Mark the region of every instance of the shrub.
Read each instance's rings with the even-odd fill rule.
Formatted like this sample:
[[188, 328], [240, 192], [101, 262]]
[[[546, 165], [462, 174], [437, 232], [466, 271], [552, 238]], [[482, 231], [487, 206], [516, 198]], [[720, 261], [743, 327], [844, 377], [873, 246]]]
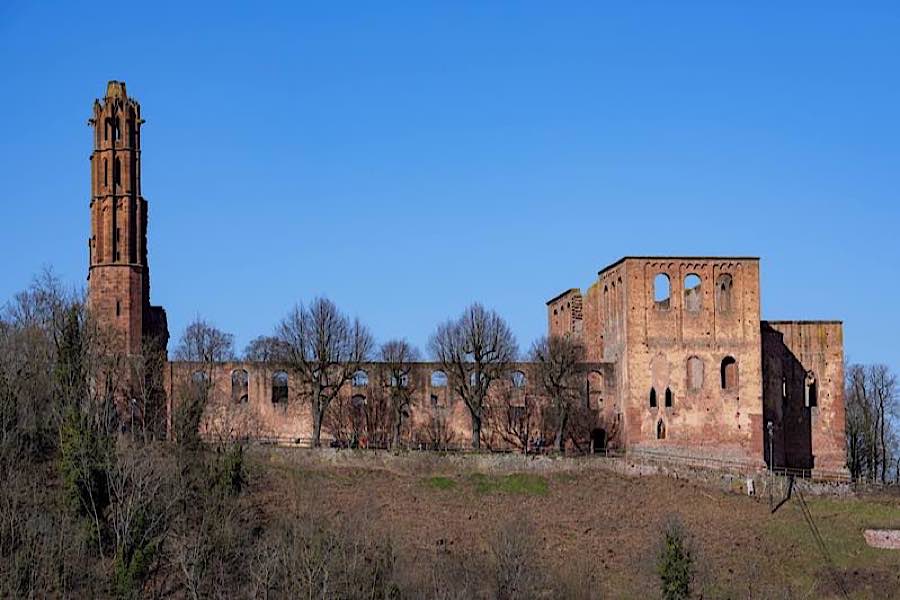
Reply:
[[538, 546], [536, 542], [533, 525], [519, 514], [501, 524], [496, 533], [491, 545], [495, 571], [495, 597], [500, 600], [538, 597], [543, 589], [545, 582], [536, 558]]
[[675, 521], [671, 521], [666, 527], [663, 533], [663, 543], [658, 556], [657, 568], [660, 580], [664, 600], [684, 600], [690, 597], [690, 591], [694, 573], [693, 557], [682, 527]]
[[216, 483], [222, 493], [233, 496], [239, 496], [247, 483], [246, 470], [244, 462], [244, 450], [242, 444], [233, 444], [225, 449], [218, 462], [218, 477]]
[[94, 430], [76, 407], [70, 407], [60, 430], [60, 448], [59, 467], [63, 482], [67, 504], [77, 513], [83, 516], [99, 517], [108, 503], [107, 475], [109, 464], [110, 441]]

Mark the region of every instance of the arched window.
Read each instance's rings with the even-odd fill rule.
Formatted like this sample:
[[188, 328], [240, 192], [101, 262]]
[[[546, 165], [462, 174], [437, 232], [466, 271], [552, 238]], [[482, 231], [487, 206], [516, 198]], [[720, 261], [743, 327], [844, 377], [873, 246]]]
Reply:
[[431, 387], [446, 387], [448, 384], [448, 379], [446, 374], [442, 371], [438, 370], [439, 371], [433, 371], [431, 375]]
[[704, 377], [704, 363], [698, 356], [691, 356], [687, 362], [687, 375], [688, 389], [692, 391], [697, 391], [702, 389]]
[[658, 403], [657, 402], [657, 394], [656, 389], [652, 387], [650, 391], [649, 400], [650, 408], [657, 408]]
[[363, 409], [365, 406], [367, 401], [365, 396], [357, 394], [351, 398], [351, 405], [354, 409], [359, 410]]
[[810, 371], [806, 374], [805, 383], [805, 404], [807, 408], [817, 407], [817, 381], [814, 372]]
[[586, 381], [586, 394], [587, 406], [589, 409], [598, 407], [603, 401], [603, 378], [602, 374], [596, 371], [590, 371], [587, 376]]
[[699, 276], [695, 274], [688, 274], [684, 280], [684, 302], [685, 310], [692, 313], [696, 313], [700, 311], [702, 305], [701, 284], [701, 280]]
[[670, 297], [671, 293], [670, 288], [670, 281], [669, 276], [663, 273], [658, 273], [654, 279], [654, 301], [657, 309], [668, 309], [670, 305]]
[[721, 387], [723, 390], [732, 391], [737, 389], [738, 385], [738, 369], [736, 361], [733, 357], [727, 356], [722, 360], [721, 367]]
[[114, 141], [118, 141], [119, 140], [121, 136], [120, 120], [118, 117], [115, 119], [114, 134]]
[[674, 395], [670, 388], [667, 388], [665, 392], [665, 407], [672, 407], [674, 400]]
[[105, 187], [108, 186], [108, 161], [105, 157], [103, 160], [103, 183]]
[[120, 185], [121, 181], [121, 160], [118, 158], [116, 158], [114, 163], [113, 176], [113, 185]]
[[209, 378], [205, 371], [196, 371], [192, 374], [191, 379], [192, 383], [197, 386], [202, 386], [204, 387], [208, 384]]
[[666, 428], [665, 424], [661, 418], [657, 424], [657, 440], [664, 440], [666, 437]]
[[527, 383], [527, 379], [524, 373], [520, 371], [514, 371], [511, 375], [512, 386], [517, 389], [524, 389]]
[[287, 373], [283, 371], [278, 371], [273, 374], [272, 381], [272, 404], [279, 404], [288, 402], [289, 388], [289, 378]]
[[733, 280], [731, 274], [723, 273], [717, 278], [716, 287], [716, 305], [718, 312], [727, 313], [732, 310], [732, 296]]
[[233, 403], [247, 403], [249, 399], [249, 375], [247, 371], [243, 369], [239, 369], [232, 372], [232, 389], [231, 393]]
[[369, 381], [368, 373], [364, 370], [358, 370], [353, 374], [352, 381], [352, 387], [362, 387], [368, 385]]

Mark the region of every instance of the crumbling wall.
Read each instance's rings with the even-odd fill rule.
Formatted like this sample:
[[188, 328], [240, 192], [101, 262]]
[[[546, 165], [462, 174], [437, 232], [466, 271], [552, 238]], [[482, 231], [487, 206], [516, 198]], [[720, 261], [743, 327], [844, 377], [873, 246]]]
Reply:
[[[294, 374], [287, 369], [261, 363], [228, 362], [211, 365], [176, 361], [167, 367], [166, 391], [170, 400], [170, 415], [174, 413], [189, 386], [208, 381], [208, 400], [202, 423], [202, 431], [207, 437], [231, 436], [273, 440], [288, 443], [308, 443], [313, 434], [312, 409]], [[407, 385], [412, 398], [402, 431], [402, 443], [414, 447], [467, 447], [471, 441], [472, 426], [470, 413], [465, 403], [452, 388], [452, 382], [440, 377], [441, 369], [437, 363], [416, 363], [412, 368]], [[617, 430], [614, 423], [617, 397], [613, 365], [591, 362], [583, 366], [584, 387], [583, 406], [578, 405], [579, 429], [585, 431], [583, 450], [588, 447], [590, 431], [601, 428], [612, 446], [616, 444]], [[381, 363], [368, 363], [360, 369], [365, 375], [345, 385], [331, 405], [323, 429], [323, 443], [327, 445], [333, 440], [346, 442], [330, 423], [352, 428], [355, 419], [369, 418], [354, 412], [366, 404], [371, 409], [374, 403], [387, 406], [388, 383]], [[539, 437], [540, 407], [547, 404], [531, 364], [522, 363], [510, 366], [509, 377], [493, 382], [488, 403], [495, 410], [530, 410], [535, 422], [534, 439]], [[508, 432], [500, 428], [502, 414], [495, 412], [492, 418], [485, 418], [481, 441], [486, 448], [505, 449], [515, 446]], [[284, 400], [273, 392], [277, 373], [287, 373], [288, 395]], [[329, 421], [330, 418], [350, 421]]]
[[580, 289], [574, 288], [561, 294], [547, 302], [549, 328], [547, 333], [551, 336], [561, 336], [573, 334], [580, 337], [583, 330], [583, 301]]
[[835, 321], [766, 321], [761, 324], [763, 339], [762, 353], [764, 369], [764, 395], [765, 421], [773, 424], [773, 454], [776, 466], [825, 471], [843, 471], [846, 467], [845, 424], [842, 323]]
[[[625, 326], [624, 380], [625, 440], [630, 447], [665, 451], [674, 454], [699, 455], [761, 464], [763, 435], [759, 317], [759, 278], [758, 259], [738, 258], [626, 258], [609, 269], [623, 269], [628, 311]], [[668, 278], [669, 297], [657, 299], [653, 283], [660, 274]], [[726, 384], [723, 380], [723, 365], [733, 360], [737, 375]], [[699, 285], [684, 286], [689, 276], [699, 277]], [[726, 284], [726, 293], [721, 293], [720, 284]]]

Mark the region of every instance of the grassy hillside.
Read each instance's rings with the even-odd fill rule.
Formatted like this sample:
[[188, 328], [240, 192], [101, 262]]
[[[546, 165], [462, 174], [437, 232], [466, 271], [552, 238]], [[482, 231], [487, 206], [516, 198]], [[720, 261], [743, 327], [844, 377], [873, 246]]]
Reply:
[[[796, 496], [771, 515], [767, 499], [729, 494], [665, 477], [625, 478], [600, 469], [544, 475], [529, 473], [494, 475], [471, 472], [457, 465], [429, 470], [344, 467], [294, 459], [290, 453], [262, 451], [253, 455], [254, 488], [267, 512], [275, 513], [285, 506], [315, 507], [334, 521], [364, 522], [380, 539], [390, 539], [406, 572], [427, 572], [438, 562], [456, 562], [489, 579], [496, 562], [496, 541], [505, 529], [521, 530], [536, 565], [543, 572], [568, 583], [572, 595], [609, 598], [659, 597], [655, 562], [663, 528], [673, 518], [683, 523], [697, 561], [695, 596], [709, 598], [815, 598], [842, 597], [802, 514]], [[866, 547], [862, 532], [869, 527], [900, 527], [900, 498], [886, 494], [859, 498], [806, 498], [839, 577], [853, 598], [900, 598], [900, 553]]]

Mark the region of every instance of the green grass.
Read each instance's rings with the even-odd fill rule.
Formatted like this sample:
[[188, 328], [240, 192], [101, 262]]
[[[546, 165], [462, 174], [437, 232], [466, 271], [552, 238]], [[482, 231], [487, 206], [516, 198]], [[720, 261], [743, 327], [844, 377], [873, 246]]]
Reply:
[[435, 476], [425, 479], [424, 483], [429, 487], [439, 490], [449, 490], [453, 489], [457, 486], [457, 482], [455, 480], [448, 477]]
[[515, 474], [499, 477], [477, 473], [470, 476], [470, 481], [478, 494], [503, 493], [529, 495], [544, 495], [548, 492], [549, 488], [546, 478], [537, 475], [527, 474]]
[[[887, 568], [897, 559], [895, 552], [871, 548], [866, 544], [863, 533], [865, 529], [900, 528], [900, 506], [891, 503], [861, 499], [807, 498], [811, 513], [828, 551], [831, 559], [840, 571], [849, 571]], [[815, 579], [824, 577], [824, 558], [816, 544], [809, 528], [803, 519], [796, 498], [786, 504], [767, 522], [766, 533], [774, 539], [779, 546], [794, 546], [791, 556], [790, 573], [784, 574], [802, 585], [811, 586]], [[865, 597], [865, 593], [851, 593], [851, 597]]]

